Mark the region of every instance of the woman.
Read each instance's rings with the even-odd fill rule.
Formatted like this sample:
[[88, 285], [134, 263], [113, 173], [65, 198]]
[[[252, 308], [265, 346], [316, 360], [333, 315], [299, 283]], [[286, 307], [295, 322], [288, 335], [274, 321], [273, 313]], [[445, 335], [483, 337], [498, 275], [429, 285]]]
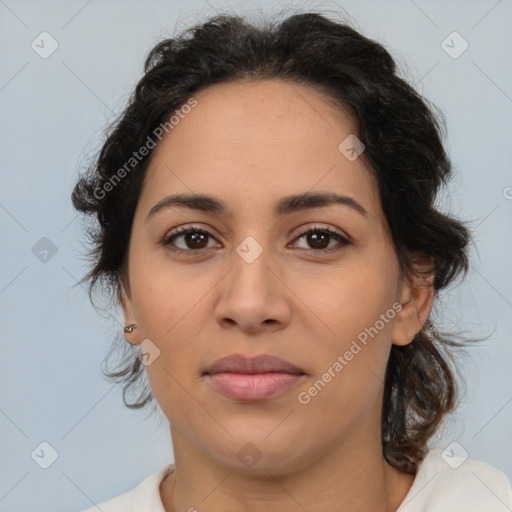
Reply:
[[[433, 451], [426, 445], [457, 401], [449, 349], [462, 343], [438, 334], [431, 312], [439, 291], [467, 270], [470, 235], [463, 223], [435, 209], [436, 192], [450, 178], [451, 166], [442, 144], [440, 122], [424, 99], [395, 73], [395, 63], [385, 49], [348, 26], [315, 13], [303, 13], [261, 28], [235, 16], [218, 16], [176, 38], [163, 41], [148, 54], [144, 74], [122, 116], [111, 131], [93, 167], [78, 181], [73, 194], [74, 207], [98, 220], [92, 231], [94, 265], [87, 277], [92, 289], [101, 284], [113, 293], [124, 311], [128, 357], [125, 366], [108, 375], [125, 383], [125, 403], [131, 408], [157, 403], [170, 422], [175, 461], [145, 479], [133, 490], [87, 510], [118, 511], [232, 511], [236, 510], [295, 511], [505, 511], [512, 506], [512, 487], [503, 473], [487, 464], [468, 459], [459, 443]], [[139, 385], [138, 401], [127, 404], [126, 392]]]

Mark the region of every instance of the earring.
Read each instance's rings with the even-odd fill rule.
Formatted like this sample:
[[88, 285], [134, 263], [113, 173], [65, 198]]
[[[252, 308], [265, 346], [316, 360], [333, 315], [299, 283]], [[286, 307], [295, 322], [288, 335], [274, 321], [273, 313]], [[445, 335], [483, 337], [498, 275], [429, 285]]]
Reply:
[[125, 333], [129, 333], [133, 332], [133, 330], [137, 328], [137, 326], [136, 324], [132, 324], [125, 327], [124, 330]]

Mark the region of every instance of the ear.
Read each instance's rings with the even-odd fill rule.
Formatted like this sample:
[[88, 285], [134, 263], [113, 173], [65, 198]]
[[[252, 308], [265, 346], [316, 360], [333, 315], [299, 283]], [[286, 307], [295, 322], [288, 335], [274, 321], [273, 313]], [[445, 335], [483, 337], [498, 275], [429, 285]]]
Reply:
[[[412, 342], [415, 336], [423, 327], [429, 315], [432, 308], [434, 296], [434, 288], [433, 283], [434, 275], [433, 271], [427, 275], [420, 274], [404, 281], [401, 287], [400, 303], [402, 307], [395, 317], [395, 321], [392, 333], [392, 344], [403, 346]], [[423, 271], [434, 268], [432, 262], [429, 267], [425, 264], [416, 267], [419, 271]]]
[[[124, 313], [125, 321], [125, 326], [137, 323], [135, 317], [133, 309], [132, 301], [128, 285], [128, 292], [125, 286], [124, 282], [121, 282], [120, 295], [120, 300], [122, 308]], [[135, 344], [139, 342], [137, 331], [137, 328], [130, 333], [124, 333], [125, 337], [130, 343]]]

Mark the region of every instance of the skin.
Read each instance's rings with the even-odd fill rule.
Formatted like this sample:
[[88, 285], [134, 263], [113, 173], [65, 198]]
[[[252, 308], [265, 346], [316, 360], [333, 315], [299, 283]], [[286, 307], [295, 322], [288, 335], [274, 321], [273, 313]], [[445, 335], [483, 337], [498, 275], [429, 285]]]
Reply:
[[[161, 484], [161, 497], [166, 511], [294, 511], [357, 510], [396, 511], [412, 484], [415, 477], [392, 468], [382, 456], [380, 422], [385, 371], [391, 345], [408, 345], [423, 326], [433, 305], [432, 283], [402, 277], [381, 207], [376, 184], [361, 156], [352, 162], [337, 149], [341, 141], [357, 130], [350, 117], [314, 88], [275, 80], [213, 85], [194, 94], [198, 103], [161, 142], [153, 154], [135, 214], [128, 255], [127, 277], [122, 294], [126, 324], [136, 323], [138, 327], [126, 337], [134, 344], [149, 338], [161, 353], [146, 369], [155, 399], [170, 422], [175, 456], [175, 472]], [[301, 368], [305, 375], [298, 385], [271, 399], [250, 403], [229, 399], [215, 391], [203, 376], [204, 368], [222, 357], [236, 353], [248, 355], [274, 354]], [[306, 406], [298, 401], [298, 393], [308, 390], [366, 328], [373, 324], [396, 303], [403, 307]], [[272, 205], [284, 196], [309, 192], [334, 192], [352, 197], [367, 210], [366, 216], [345, 205], [322, 206], [281, 216], [274, 214]], [[166, 195], [191, 192], [212, 195], [227, 202], [230, 216], [182, 208], [165, 208], [146, 219], [151, 208]], [[200, 249], [184, 236], [174, 239], [174, 246], [190, 252], [179, 254], [161, 243], [177, 226], [205, 229], [211, 235]], [[317, 243], [298, 229], [329, 227], [352, 241], [344, 246], [331, 236]], [[252, 236], [264, 251], [249, 265], [235, 250], [247, 236]], [[247, 442], [254, 443], [262, 457], [251, 467], [244, 466], [236, 455]]]

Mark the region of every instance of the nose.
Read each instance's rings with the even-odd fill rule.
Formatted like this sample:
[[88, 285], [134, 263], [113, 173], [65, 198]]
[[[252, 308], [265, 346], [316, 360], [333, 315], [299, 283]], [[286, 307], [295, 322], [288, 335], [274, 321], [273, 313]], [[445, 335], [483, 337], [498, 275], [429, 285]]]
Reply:
[[291, 317], [291, 299], [292, 293], [286, 285], [286, 278], [279, 263], [270, 257], [264, 249], [261, 254], [253, 261], [245, 259], [237, 253], [233, 252], [233, 261], [232, 268], [221, 282], [217, 288], [219, 296], [215, 308], [215, 316], [219, 324], [224, 328], [237, 328], [247, 333], [267, 332], [280, 330], [287, 326]]

